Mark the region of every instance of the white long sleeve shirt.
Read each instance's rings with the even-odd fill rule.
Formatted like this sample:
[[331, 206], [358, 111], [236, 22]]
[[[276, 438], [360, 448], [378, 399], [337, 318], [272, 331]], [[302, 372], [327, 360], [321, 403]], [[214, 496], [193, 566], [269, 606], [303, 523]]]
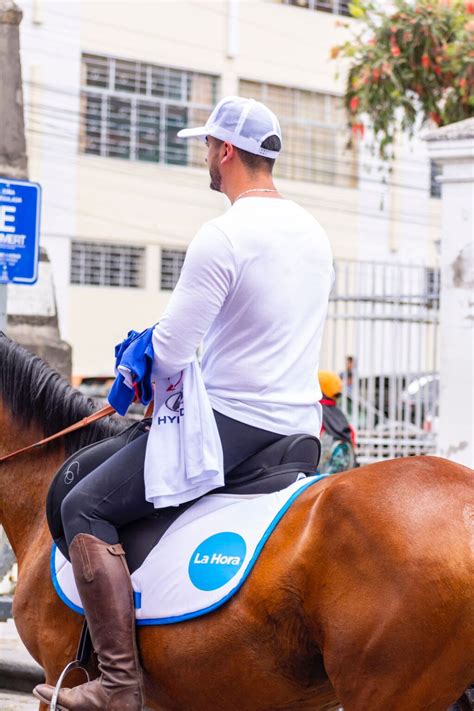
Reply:
[[320, 348], [330, 289], [334, 278], [331, 249], [325, 232], [312, 215], [291, 200], [248, 197], [236, 201], [225, 214], [205, 224], [199, 231], [189, 246], [180, 277], [166, 309], [153, 334], [157, 377], [174, 375], [193, 360], [199, 344], [203, 341], [202, 374], [213, 409], [231, 418], [256, 427], [281, 434], [308, 433], [318, 435], [321, 427], [320, 389], [317, 376]]

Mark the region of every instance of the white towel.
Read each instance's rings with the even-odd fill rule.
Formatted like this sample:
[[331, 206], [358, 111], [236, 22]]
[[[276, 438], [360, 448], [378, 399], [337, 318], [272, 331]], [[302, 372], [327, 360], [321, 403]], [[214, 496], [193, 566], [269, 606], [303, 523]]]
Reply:
[[156, 379], [153, 420], [148, 439], [145, 460], [145, 498], [157, 508], [177, 505], [195, 499], [212, 490], [224, 485], [223, 458], [222, 447], [215, 420], [197, 359], [174, 377]]

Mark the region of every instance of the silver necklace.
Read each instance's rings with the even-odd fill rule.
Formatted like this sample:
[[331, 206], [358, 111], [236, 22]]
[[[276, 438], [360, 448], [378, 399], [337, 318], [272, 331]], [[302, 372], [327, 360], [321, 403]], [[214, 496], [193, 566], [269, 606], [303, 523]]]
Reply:
[[235, 198], [234, 202], [245, 195], [254, 192], [279, 192], [279, 191], [275, 189], [261, 188], [258, 188], [254, 189], [250, 189], [245, 191], [241, 193]]

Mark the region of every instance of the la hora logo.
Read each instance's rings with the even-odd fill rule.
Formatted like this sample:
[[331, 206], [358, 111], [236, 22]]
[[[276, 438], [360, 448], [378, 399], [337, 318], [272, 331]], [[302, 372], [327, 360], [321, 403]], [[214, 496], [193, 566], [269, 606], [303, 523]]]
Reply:
[[190, 580], [196, 588], [206, 591], [214, 590], [225, 585], [238, 573], [244, 562], [246, 551], [246, 545], [244, 539], [239, 534], [231, 532], [221, 532], [210, 537], [200, 543], [191, 556], [188, 569]]

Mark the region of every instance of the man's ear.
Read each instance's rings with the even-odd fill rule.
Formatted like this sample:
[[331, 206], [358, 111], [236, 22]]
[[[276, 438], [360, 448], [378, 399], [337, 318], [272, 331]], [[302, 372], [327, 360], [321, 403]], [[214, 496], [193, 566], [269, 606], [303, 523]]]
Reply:
[[228, 162], [230, 160], [236, 155], [235, 148], [231, 143], [225, 142], [223, 144], [223, 150], [222, 157], [220, 161], [221, 165]]

